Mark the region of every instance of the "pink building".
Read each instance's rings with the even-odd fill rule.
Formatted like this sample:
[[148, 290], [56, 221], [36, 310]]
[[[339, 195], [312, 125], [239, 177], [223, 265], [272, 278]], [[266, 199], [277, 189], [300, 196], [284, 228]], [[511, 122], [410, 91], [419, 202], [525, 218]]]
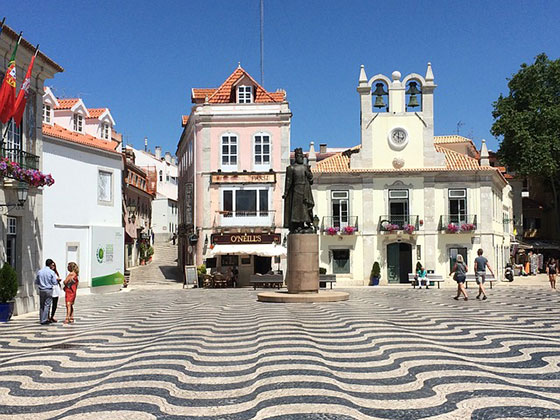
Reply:
[[291, 113], [284, 91], [268, 92], [261, 86], [242, 68], [238, 67], [218, 88], [192, 89], [193, 106], [190, 115], [182, 118], [183, 131], [178, 146], [177, 154], [179, 161], [179, 266], [205, 264], [212, 271], [220, 271], [226, 274], [236, 266], [239, 272], [239, 285], [249, 285], [249, 275], [279, 269], [284, 265], [283, 227], [283, 193], [285, 170], [290, 160], [290, 133]]

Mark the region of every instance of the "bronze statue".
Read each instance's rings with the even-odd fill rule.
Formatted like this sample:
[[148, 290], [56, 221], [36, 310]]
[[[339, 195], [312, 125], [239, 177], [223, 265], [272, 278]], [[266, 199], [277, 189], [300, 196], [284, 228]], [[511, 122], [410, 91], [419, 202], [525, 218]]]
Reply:
[[289, 166], [286, 170], [285, 188], [283, 197], [284, 201], [284, 227], [289, 229], [289, 233], [315, 233], [315, 229], [313, 225], [313, 212], [314, 202], [311, 189], [313, 178], [310, 167], [304, 161], [304, 155], [301, 148], [296, 148], [294, 152], [295, 156], [295, 162]]

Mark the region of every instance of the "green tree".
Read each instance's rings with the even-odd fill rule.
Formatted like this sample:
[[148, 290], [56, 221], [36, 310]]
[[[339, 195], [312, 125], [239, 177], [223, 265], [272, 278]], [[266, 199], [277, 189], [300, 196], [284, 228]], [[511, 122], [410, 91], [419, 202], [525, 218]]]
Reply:
[[552, 202], [547, 204], [554, 208], [557, 226], [560, 230], [559, 196], [560, 185], [560, 59], [551, 60], [543, 53], [535, 57], [535, 62], [530, 65], [523, 63], [520, 70], [508, 81], [509, 93], [506, 97], [502, 95], [494, 102], [492, 134], [501, 139], [498, 155], [499, 160], [518, 175], [535, 177], [548, 185], [552, 193]]

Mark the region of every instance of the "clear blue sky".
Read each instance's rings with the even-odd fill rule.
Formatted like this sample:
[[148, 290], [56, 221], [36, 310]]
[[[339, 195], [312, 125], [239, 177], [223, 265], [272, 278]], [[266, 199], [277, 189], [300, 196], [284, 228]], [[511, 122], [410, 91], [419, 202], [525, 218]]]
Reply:
[[[390, 75], [392, 71], [425, 73], [427, 61], [432, 62], [437, 88], [435, 94], [435, 134], [440, 135], [456, 133], [458, 121], [463, 121], [459, 134], [474, 138], [477, 144], [485, 137], [491, 149], [496, 150], [498, 142], [490, 135], [492, 102], [502, 93], [507, 93], [507, 78], [516, 72], [522, 62], [531, 62], [538, 53], [545, 52], [553, 59], [560, 58], [560, 36], [558, 29], [560, 1], [461, 1], [447, 0], [415, 1], [265, 0], [265, 68], [264, 87], [268, 90], [285, 89], [292, 109], [292, 148], [299, 146], [307, 148], [310, 141], [340, 147], [359, 144], [359, 100], [356, 89], [360, 65], [364, 64], [369, 77], [378, 73]], [[256, 79], [260, 81], [259, 0], [154, 1], [136, 0], [67, 1], [3, 0], [0, 17], [6, 16], [6, 23], [32, 43], [40, 43], [42, 51], [66, 69], [48, 83], [59, 97], [82, 97], [88, 107], [109, 107], [117, 123], [116, 128], [136, 147], [143, 147], [143, 136], [148, 136], [151, 149], [157, 144], [174, 153], [181, 131], [180, 116], [190, 112], [190, 90], [194, 87], [218, 87], [239, 63]]]

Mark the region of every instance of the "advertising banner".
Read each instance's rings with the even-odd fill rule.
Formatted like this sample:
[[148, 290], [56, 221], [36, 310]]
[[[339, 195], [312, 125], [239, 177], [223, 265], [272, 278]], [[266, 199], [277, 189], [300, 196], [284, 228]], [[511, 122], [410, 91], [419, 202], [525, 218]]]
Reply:
[[122, 227], [109, 227], [93, 226], [92, 229], [92, 287], [116, 285], [123, 283], [124, 275], [124, 233]]

